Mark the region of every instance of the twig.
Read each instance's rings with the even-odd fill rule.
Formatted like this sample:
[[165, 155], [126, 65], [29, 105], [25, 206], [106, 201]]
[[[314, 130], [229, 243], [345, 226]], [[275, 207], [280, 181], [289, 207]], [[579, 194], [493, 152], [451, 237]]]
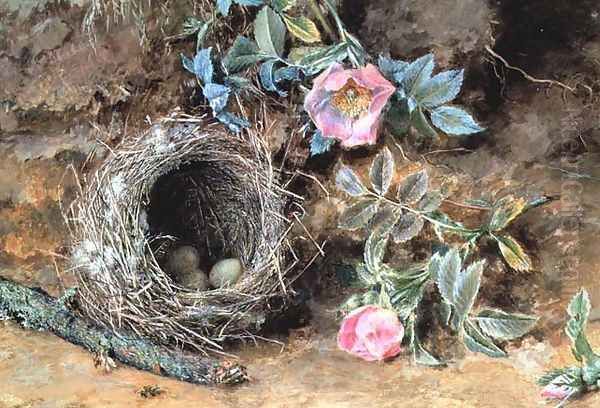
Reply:
[[175, 378], [187, 382], [207, 385], [220, 383], [233, 384], [248, 381], [244, 367], [232, 362], [222, 362], [218, 360], [169, 350], [137, 337], [120, 335], [96, 326], [77, 316], [63, 303], [63, 299], [54, 299], [41, 291], [27, 288], [4, 279], [0, 277], [0, 312], [15, 320], [25, 328], [50, 332], [74, 344], [81, 346], [94, 353], [103, 362], [112, 362], [112, 358], [139, 369]]
[[500, 60], [504, 64], [506, 68], [514, 70], [520, 73], [528, 80], [535, 83], [541, 83], [551, 85], [555, 85], [574, 93], [575, 93], [575, 88], [569, 86], [559, 81], [547, 79], [540, 79], [533, 77], [526, 72], [522, 69], [511, 65], [501, 56], [491, 49], [492, 48], [488, 45], [485, 46], [486, 51], [496, 58]]
[[461, 152], [473, 152], [473, 150], [461, 147], [460, 148], [448, 149], [441, 149], [428, 152], [423, 154], [423, 156], [426, 156], [436, 154], [444, 153]]

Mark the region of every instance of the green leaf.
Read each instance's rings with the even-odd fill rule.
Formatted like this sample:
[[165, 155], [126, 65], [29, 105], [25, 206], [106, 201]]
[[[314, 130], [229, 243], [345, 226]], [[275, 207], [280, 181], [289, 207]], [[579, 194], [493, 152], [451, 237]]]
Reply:
[[464, 270], [456, 276], [456, 280], [454, 284], [453, 304], [455, 311], [455, 327], [460, 327], [460, 325], [468, 315], [473, 306], [479, 290], [484, 266], [485, 264], [485, 260], [481, 260], [470, 265]]
[[443, 200], [443, 195], [438, 191], [431, 191], [427, 192], [417, 204], [416, 209], [425, 213], [429, 213], [437, 210], [441, 204]]
[[208, 100], [211, 107], [215, 116], [224, 110], [227, 104], [231, 90], [227, 87], [223, 85], [213, 83], [209, 83], [204, 86], [203, 91], [204, 96]]
[[500, 340], [511, 340], [522, 336], [529, 332], [534, 327], [537, 322], [537, 317], [520, 314], [509, 313], [499, 310], [488, 309], [480, 311], [477, 317], [470, 319], [477, 323], [481, 331], [492, 338]]
[[366, 267], [371, 271], [378, 271], [381, 269], [383, 261], [388, 240], [388, 236], [374, 232], [369, 235], [369, 236], [365, 244], [364, 257]]
[[404, 69], [400, 72], [394, 75], [396, 82], [400, 83], [407, 94], [413, 94], [417, 86], [426, 81], [430, 78], [434, 68], [434, 58], [433, 54], [428, 54], [419, 58], [411, 63]]
[[414, 360], [417, 364], [434, 367], [445, 366], [446, 364], [442, 361], [434, 356], [422, 346], [419, 340], [415, 338], [413, 351], [414, 355]]
[[336, 176], [336, 186], [350, 195], [356, 197], [365, 195], [368, 191], [362, 183], [354, 171], [350, 167], [346, 166], [342, 166], [338, 172]]
[[579, 361], [585, 360], [590, 361], [595, 360], [595, 354], [588, 343], [585, 331], [591, 308], [588, 292], [582, 288], [569, 304], [567, 311], [570, 318], [565, 328], [565, 332], [571, 340], [572, 344], [572, 351], [575, 357]]
[[424, 82], [418, 86], [414, 94], [414, 97], [417, 101], [419, 105], [429, 108], [437, 107], [453, 100], [458, 94], [462, 85], [464, 76], [464, 70], [452, 70], [437, 74], [432, 78]]
[[443, 106], [437, 108], [432, 111], [431, 118], [433, 125], [444, 132], [450, 135], [467, 135], [481, 132], [486, 129], [480, 126], [479, 126], [468, 112], [460, 108], [452, 106]]
[[295, 6], [296, 2], [296, 0], [272, 0], [271, 3], [272, 6], [276, 12], [280, 13], [288, 10]]
[[374, 290], [370, 290], [372, 291], [365, 292], [363, 295], [363, 305], [365, 305], [378, 304], [379, 300], [379, 293]]
[[420, 107], [411, 113], [411, 124], [422, 136], [434, 139], [438, 139], [439, 136], [435, 129], [431, 126], [428, 120]]
[[368, 56], [365, 50], [362, 45], [358, 40], [358, 39], [348, 32], [344, 30], [344, 35], [346, 38], [345, 44], [347, 45], [347, 52], [349, 60], [355, 65], [362, 66], [366, 65], [366, 60]]
[[250, 67], [263, 60], [268, 58], [268, 56], [260, 52], [255, 42], [243, 36], [238, 36], [229, 50], [223, 60], [223, 65], [230, 75], [231, 74]]
[[364, 263], [360, 263], [362, 264], [357, 265], [356, 270], [357, 276], [362, 285], [366, 287], [370, 287], [376, 285], [378, 282], [377, 278], [372, 271], [368, 269]]
[[453, 220], [446, 214], [441, 211], [437, 210], [436, 211], [429, 213], [428, 217], [437, 221], [438, 222], [432, 224], [435, 232], [438, 237], [440, 241], [444, 242], [444, 237], [443, 233], [451, 233], [456, 234], [460, 236], [465, 239], [470, 239], [474, 236], [481, 234], [479, 231], [470, 231], [461, 223]]
[[310, 146], [310, 157], [328, 152], [335, 143], [335, 138], [327, 138], [323, 136], [321, 131], [317, 130], [313, 135], [311, 139]]
[[508, 235], [503, 236], [494, 236], [494, 237], [498, 243], [500, 251], [502, 255], [511, 268], [517, 271], [530, 271], [532, 268], [532, 263], [530, 259], [518, 242]]
[[370, 223], [369, 228], [372, 232], [376, 232], [382, 235], [389, 235], [394, 227], [398, 221], [402, 213], [401, 209], [389, 204], [385, 203], [380, 207], [379, 211]]
[[462, 267], [462, 261], [458, 250], [452, 248], [446, 252], [446, 254], [442, 256], [438, 253], [434, 254], [429, 264], [430, 273], [437, 285], [440, 293], [446, 302], [453, 305], [455, 304], [455, 286]]
[[391, 232], [394, 243], [401, 243], [406, 242], [418, 235], [422, 229], [424, 225], [424, 221], [422, 217], [413, 213], [407, 213], [402, 215], [397, 223], [394, 227]]
[[444, 325], [447, 326], [449, 325], [451, 316], [452, 314], [452, 308], [450, 304], [443, 300], [439, 303], [440, 309], [440, 317]]
[[220, 121], [220, 122], [227, 126], [229, 130], [235, 133], [239, 133], [243, 128], [247, 128], [251, 125], [246, 119], [233, 114], [224, 110], [214, 116]]
[[288, 60], [295, 64], [299, 64], [300, 66], [300, 61], [304, 58], [312, 54], [320, 53], [327, 49], [327, 47], [317, 46], [298, 46], [300, 47], [295, 47], [291, 49], [288, 55]]
[[279, 83], [285, 81], [299, 81], [301, 78], [301, 71], [298, 67], [290, 66], [282, 67], [276, 70], [274, 74], [275, 83]]
[[298, 63], [303, 69], [307, 75], [314, 75], [335, 63], [343, 61], [348, 55], [348, 47], [344, 42], [327, 47], [318, 49], [304, 56]]
[[505, 228], [514, 220], [525, 211], [527, 203], [525, 199], [521, 197], [515, 199], [512, 195], [508, 195], [501, 198], [495, 203], [492, 210], [492, 214], [488, 223], [488, 229], [491, 231], [498, 231]]
[[407, 318], [417, 307], [423, 296], [426, 284], [428, 280], [428, 275], [424, 274], [416, 277], [412, 280], [406, 280], [405, 282], [399, 283], [397, 279], [394, 283], [395, 287], [391, 290], [390, 297], [391, 303], [393, 308], [400, 316], [403, 319]]
[[581, 379], [582, 373], [580, 367], [573, 366], [571, 367], [566, 367], [557, 369], [553, 369], [543, 374], [537, 381], [537, 385], [545, 386], [553, 382], [558, 378], [562, 376], [568, 376], [573, 378], [577, 378]]
[[379, 201], [371, 198], [366, 198], [356, 203], [345, 210], [339, 218], [338, 223], [339, 228], [350, 230], [356, 230], [365, 227], [377, 212], [379, 205]]
[[260, 67], [259, 71], [259, 75], [260, 81], [264, 89], [271, 92], [277, 92], [280, 96], [284, 97], [288, 94], [286, 92], [282, 91], [277, 87], [276, 83], [274, 76], [275, 65], [278, 61], [274, 59], [270, 59], [263, 63]]
[[240, 92], [245, 90], [251, 86], [251, 81], [244, 77], [236, 75], [230, 75], [224, 78], [224, 84], [232, 89], [236, 92]]
[[370, 168], [370, 179], [374, 190], [380, 195], [385, 195], [389, 189], [392, 181], [394, 170], [394, 161], [391, 153], [386, 146], [374, 159]]
[[402, 71], [408, 67], [408, 62], [397, 60], [380, 55], [378, 59], [378, 66], [381, 73], [388, 79], [393, 79], [395, 75], [399, 75]]
[[398, 188], [397, 195], [398, 200], [403, 203], [414, 203], [420, 200], [424, 196], [427, 191], [428, 185], [428, 176], [426, 170], [422, 170], [418, 172], [410, 175], [401, 182]]
[[306, 43], [315, 43], [321, 41], [321, 36], [317, 27], [315, 23], [309, 19], [303, 16], [297, 17], [293, 17], [284, 14], [283, 18], [286, 25], [291, 34]]
[[506, 357], [506, 353], [502, 350], [489, 338], [482, 333], [474, 323], [469, 320], [464, 322], [463, 340], [469, 351], [482, 353], [494, 358]]
[[254, 29], [255, 39], [260, 49], [265, 53], [274, 57], [278, 57], [282, 55], [285, 44], [285, 26], [280, 16], [268, 6], [264, 6], [259, 12], [256, 17], [254, 24]]

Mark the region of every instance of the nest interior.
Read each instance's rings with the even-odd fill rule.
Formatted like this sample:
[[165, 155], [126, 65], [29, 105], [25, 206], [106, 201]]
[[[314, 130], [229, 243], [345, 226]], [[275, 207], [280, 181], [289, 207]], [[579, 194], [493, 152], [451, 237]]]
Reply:
[[[202, 351], [221, 351], [226, 340], [253, 336], [273, 311], [272, 304], [280, 305], [290, 293], [289, 286], [295, 258], [288, 241], [290, 225], [283, 212], [291, 196], [279, 186], [267, 152], [256, 135], [233, 136], [217, 127], [208, 127], [199, 120], [170, 119], [154, 125], [145, 133], [127, 140], [114, 150], [88, 181], [71, 208], [69, 219], [74, 241], [72, 260], [79, 279], [79, 302], [82, 312], [96, 322], [117, 331], [125, 330], [169, 344], [187, 345]], [[170, 247], [181, 244], [194, 245], [211, 263], [222, 257], [237, 257], [243, 262], [244, 272], [240, 280], [232, 287], [203, 291], [177, 286], [161, 265]]]

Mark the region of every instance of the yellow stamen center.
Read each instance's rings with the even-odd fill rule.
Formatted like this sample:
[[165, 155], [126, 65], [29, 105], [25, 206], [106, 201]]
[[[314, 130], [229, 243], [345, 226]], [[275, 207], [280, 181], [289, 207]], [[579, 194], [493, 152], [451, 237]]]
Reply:
[[357, 84], [353, 79], [349, 79], [345, 85], [333, 94], [332, 101], [332, 105], [348, 118], [356, 118], [361, 116], [367, 112], [372, 100], [372, 91]]

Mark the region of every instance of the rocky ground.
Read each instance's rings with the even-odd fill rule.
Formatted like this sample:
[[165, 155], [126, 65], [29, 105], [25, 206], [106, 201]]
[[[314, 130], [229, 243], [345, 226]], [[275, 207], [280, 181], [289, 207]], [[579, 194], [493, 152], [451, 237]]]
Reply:
[[[318, 240], [327, 240], [331, 256], [321, 260], [308, 272], [303, 284], [312, 296], [314, 334], [297, 339], [298, 332], [273, 334], [291, 343], [282, 355], [270, 345], [240, 351], [256, 381], [238, 390], [202, 389], [122, 368], [113, 374], [97, 373], [86, 353], [49, 335], [28, 333], [6, 323], [0, 332], [0, 379], [9, 387], [0, 389], [0, 406], [121, 406], [126, 404], [184, 406], [188, 400], [216, 406], [361, 406], [374, 399], [382, 406], [398, 406], [398, 401], [415, 406], [533, 406], [539, 403], [533, 380], [544, 368], [568, 361], [568, 348], [562, 333], [565, 303], [580, 286], [587, 286], [596, 305], [600, 305], [600, 257], [595, 239], [600, 229], [600, 167], [600, 8], [595, 1], [581, 0], [576, 8], [560, 1], [406, 0], [345, 0], [341, 15], [372, 54], [385, 53], [408, 60], [431, 50], [442, 68], [465, 66], [467, 80], [459, 102], [470, 107], [489, 131], [469, 139], [448, 139], [436, 146], [423, 144], [413, 135], [399, 142], [411, 163], [401, 163], [406, 168], [423, 164], [434, 174], [434, 183], [448, 185], [457, 201], [514, 192], [550, 194], [561, 198], [526, 215], [511, 228], [534, 260], [534, 273], [514, 273], [499, 261], [493, 262], [482, 289], [487, 302], [541, 315], [540, 329], [513, 347], [509, 362], [469, 356], [457, 366], [441, 371], [414, 369], [403, 358], [383, 367], [356, 362], [334, 350], [335, 321], [331, 306], [349, 292], [338, 280], [337, 266], [359, 256], [365, 236], [342, 234], [335, 227], [342, 197], [332, 185], [333, 164], [340, 159], [364, 171], [372, 156], [372, 151], [337, 152], [306, 161], [307, 143], [294, 144], [294, 164], [317, 178], [330, 195], [315, 183], [307, 186], [307, 226]], [[73, 198], [78, 178], [106, 154], [100, 142], [113, 147], [124, 135], [145, 128], [146, 118], [156, 118], [189, 103], [188, 77], [180, 67], [179, 52], [192, 53], [192, 41], [165, 41], [165, 37], [178, 33], [184, 18], [198, 10], [193, 0], [168, 1], [145, 10], [144, 27], [133, 19], [112, 22], [107, 32], [103, 20], [98, 25], [94, 47], [81, 27], [88, 1], [0, 1], [0, 275], [30, 286], [39, 286], [55, 295], [75, 282], [64, 261], [69, 238], [61, 210]], [[271, 145], [285, 147], [287, 132], [284, 112], [278, 115]], [[142, 386], [156, 383], [168, 391], [157, 398], [145, 399], [136, 394]], [[417, 241], [393, 256], [417, 256], [422, 249]], [[486, 46], [524, 72], [509, 68], [486, 50]], [[479, 215], [452, 208], [447, 209], [476, 222]], [[595, 406], [593, 396], [573, 406]], [[561, 81], [563, 87], [535, 79]], [[598, 327], [594, 326], [596, 343], [600, 347]], [[401, 151], [392, 147], [398, 162]], [[348, 380], [347, 372], [358, 373]]]

